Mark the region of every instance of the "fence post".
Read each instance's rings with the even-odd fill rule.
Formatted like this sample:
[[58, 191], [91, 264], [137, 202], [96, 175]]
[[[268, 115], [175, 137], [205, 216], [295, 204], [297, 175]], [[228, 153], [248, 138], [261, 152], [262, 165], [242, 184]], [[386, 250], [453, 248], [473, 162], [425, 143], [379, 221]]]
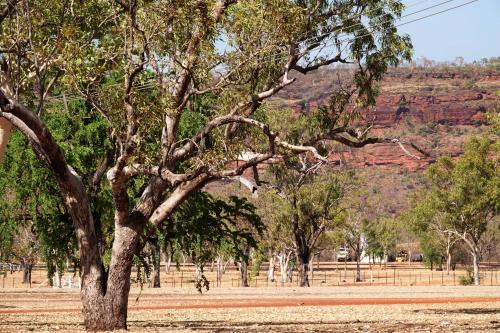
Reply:
[[442, 285], [444, 285], [444, 270], [442, 270]]
[[393, 286], [395, 286], [396, 276], [396, 271], [397, 270], [393, 269]]

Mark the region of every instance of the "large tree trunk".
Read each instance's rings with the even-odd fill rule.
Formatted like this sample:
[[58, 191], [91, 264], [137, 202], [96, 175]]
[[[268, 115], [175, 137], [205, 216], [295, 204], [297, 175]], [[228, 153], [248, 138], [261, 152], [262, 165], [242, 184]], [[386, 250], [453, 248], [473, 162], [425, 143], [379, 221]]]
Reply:
[[31, 280], [33, 264], [29, 263], [25, 263], [23, 269], [23, 284], [29, 284], [30, 288], [31, 286]]
[[310, 254], [309, 249], [306, 247], [301, 249], [297, 249], [296, 254], [299, 272], [299, 285], [302, 287], [309, 287], [309, 281], [308, 276], [309, 270]]
[[130, 279], [132, 264], [132, 259], [137, 247], [139, 238], [142, 233], [142, 221], [137, 221], [137, 217], [133, 217], [124, 225], [115, 224], [115, 238], [112, 250], [112, 257], [109, 268], [107, 279], [102, 279], [102, 271], [96, 270], [91, 270], [86, 274], [82, 274], [82, 298], [83, 304], [84, 324], [87, 330], [94, 331], [125, 329], [127, 328], [127, 315], [128, 297], [130, 289]]

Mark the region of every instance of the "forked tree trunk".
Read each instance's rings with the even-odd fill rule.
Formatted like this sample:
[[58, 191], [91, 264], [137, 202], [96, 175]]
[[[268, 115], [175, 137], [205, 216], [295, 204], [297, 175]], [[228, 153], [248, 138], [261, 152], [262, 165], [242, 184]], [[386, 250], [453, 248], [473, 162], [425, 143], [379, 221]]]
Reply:
[[82, 290], [81, 292], [83, 305], [84, 323], [86, 329], [90, 331], [97, 331], [121, 329], [127, 329], [127, 315], [128, 297], [130, 289], [130, 278], [133, 260], [132, 259], [136, 249], [139, 237], [142, 233], [141, 222], [131, 220], [125, 225], [119, 225], [115, 224], [115, 239], [112, 250], [113, 255], [110, 264], [107, 279], [104, 279], [105, 275], [102, 267], [92, 267], [89, 271], [82, 274]]

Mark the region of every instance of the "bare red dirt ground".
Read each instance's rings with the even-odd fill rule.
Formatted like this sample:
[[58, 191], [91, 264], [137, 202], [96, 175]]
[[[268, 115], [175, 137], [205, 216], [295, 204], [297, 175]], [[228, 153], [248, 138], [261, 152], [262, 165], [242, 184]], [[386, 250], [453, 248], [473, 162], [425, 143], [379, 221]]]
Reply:
[[[325, 306], [340, 306], [363, 305], [387, 305], [410, 304], [433, 304], [472, 303], [500, 302], [500, 297], [449, 297], [447, 298], [381, 298], [359, 299], [323, 299], [311, 298], [307, 299], [301, 298], [291, 298], [283, 300], [266, 300], [244, 299], [211, 303], [178, 305], [156, 306], [130, 306], [128, 311], [149, 310], [166, 310], [189, 309], [220, 309], [239, 308], [276, 307]], [[81, 312], [81, 308], [39, 308], [35, 309], [14, 309], [0, 310], [0, 314], [23, 314], [49, 312]], [[9, 300], [14, 303], [21, 302], [33, 302], [33, 300], [14, 300]]]
[[[200, 296], [193, 288], [177, 289], [172, 288], [133, 290], [130, 298], [129, 317], [129, 331], [137, 332], [329, 332], [500, 332], [500, 287], [485, 286], [479, 287], [320, 287], [304, 289], [298, 288], [226, 288], [214, 289]], [[81, 309], [78, 290], [46, 289], [33, 290], [8, 290], [0, 293], [0, 332], [83, 332]]]

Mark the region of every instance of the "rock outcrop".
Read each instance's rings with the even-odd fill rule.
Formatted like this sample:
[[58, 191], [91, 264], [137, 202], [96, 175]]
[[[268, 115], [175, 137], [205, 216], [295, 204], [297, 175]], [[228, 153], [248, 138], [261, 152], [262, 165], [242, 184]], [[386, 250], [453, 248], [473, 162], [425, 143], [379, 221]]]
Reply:
[[[376, 135], [404, 138], [417, 144], [431, 153], [431, 157], [422, 155], [407, 147], [411, 154], [419, 157], [411, 157], [396, 144], [377, 144], [358, 149], [343, 148], [341, 152], [333, 155], [332, 159], [340, 160], [357, 168], [372, 166], [399, 166], [411, 171], [424, 168], [435, 160], [435, 156], [442, 154], [459, 155], [462, 144], [469, 132], [478, 132], [477, 128], [485, 124], [485, 112], [500, 103], [500, 72], [476, 68], [437, 71], [433, 69], [417, 69], [403, 68], [390, 71], [381, 83], [381, 93], [376, 100], [376, 108], [362, 111], [365, 121], [373, 122]], [[291, 107], [298, 112], [305, 112], [320, 105], [327, 105], [330, 92], [336, 89], [338, 78], [334, 70], [325, 70], [310, 76], [297, 76], [297, 83], [291, 90], [282, 92], [278, 104], [284, 107]]]

